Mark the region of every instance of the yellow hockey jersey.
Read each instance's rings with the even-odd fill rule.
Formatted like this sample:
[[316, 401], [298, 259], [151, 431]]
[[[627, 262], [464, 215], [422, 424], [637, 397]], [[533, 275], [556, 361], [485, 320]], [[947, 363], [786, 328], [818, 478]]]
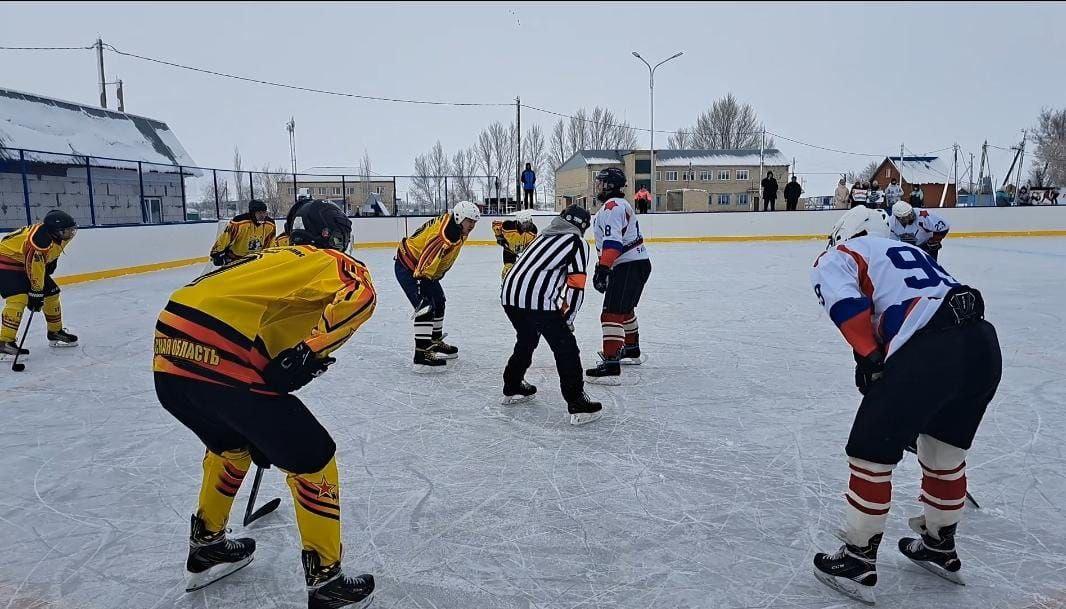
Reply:
[[4, 236], [0, 241], [0, 270], [10, 270], [26, 272], [32, 292], [41, 292], [44, 286], [45, 278], [54, 271], [58, 259], [70, 241], [55, 241], [41, 223], [21, 228]]
[[519, 223], [513, 220], [501, 221], [497, 220], [492, 222], [492, 228], [497, 241], [503, 249], [503, 276], [506, 276], [518, 257], [538, 235], [537, 227], [533, 226], [530, 230], [522, 230]]
[[274, 221], [268, 218], [262, 224], [257, 224], [250, 214], [240, 214], [232, 219], [224, 231], [220, 234], [211, 250], [212, 255], [222, 252], [228, 252], [228, 258], [234, 260], [273, 246], [276, 232]]
[[241, 259], [227, 266], [206, 274], [174, 292], [158, 319], [155, 333], [154, 370], [206, 382], [274, 394], [264, 383], [262, 372], [273, 357], [303, 341], [321, 358], [340, 348], [373, 313], [377, 299], [369, 272], [362, 263], [340, 252], [301, 245], [266, 250]]
[[397, 257], [413, 274], [416, 279], [440, 280], [454, 264], [466, 239], [462, 234], [458, 224], [453, 221], [451, 212], [447, 212], [436, 218], [428, 221], [412, 234], [402, 240], [397, 252]]

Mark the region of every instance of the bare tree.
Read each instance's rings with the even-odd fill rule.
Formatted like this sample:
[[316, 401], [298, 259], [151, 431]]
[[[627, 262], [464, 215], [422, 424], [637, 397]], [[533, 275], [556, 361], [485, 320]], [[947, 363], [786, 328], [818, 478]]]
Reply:
[[671, 134], [668, 139], [668, 147], [675, 150], [691, 148], [691, 133], [683, 129], [678, 129], [675, 133]]
[[370, 194], [372, 191], [372, 163], [368, 152], [364, 148], [364, 154], [358, 166], [359, 174], [360, 188], [356, 191], [360, 193], [361, 199], [353, 202], [353, 206], [360, 207], [369, 200]]
[[877, 170], [880, 165], [881, 161], [873, 160], [868, 163], [865, 167], [857, 172], [855, 171], [848, 171], [846, 177], [847, 181], [852, 183], [860, 181], [868, 182], [872, 180]]
[[[748, 149], [759, 148], [762, 129], [757, 113], [750, 104], [739, 102], [733, 94], [729, 94], [712, 102], [711, 108], [700, 114], [694, 127], [690, 129], [691, 135], [686, 143], [697, 149]], [[670, 144], [680, 143], [678, 132], [671, 136]], [[765, 147], [772, 147], [772, 140]]]
[[1047, 166], [1045, 180], [1048, 184], [1060, 186], [1066, 185], [1066, 108], [1059, 110], [1044, 107], [1040, 114], [1032, 135], [1036, 144], [1034, 155], [1038, 166]]
[[242, 158], [239, 149], [236, 145], [233, 152], [233, 164], [235, 188], [238, 202], [246, 200], [245, 195], [245, 188], [246, 184], [242, 178]]
[[566, 162], [574, 152], [569, 148], [566, 136], [566, 126], [563, 119], [559, 119], [552, 128], [548, 145], [547, 160], [549, 166], [541, 179], [549, 188], [553, 193], [555, 186], [555, 171]]
[[450, 163], [439, 140], [427, 154], [416, 156], [412, 196], [416, 203], [424, 207], [429, 205], [437, 211], [445, 205], [445, 187], [446, 177], [450, 171]]
[[268, 212], [271, 217], [278, 218], [283, 217], [291, 206], [292, 198], [284, 196], [281, 190], [281, 183], [285, 176], [283, 167], [275, 169], [266, 163], [259, 173], [254, 174], [255, 196], [267, 205]]
[[449, 183], [449, 206], [461, 200], [475, 201], [479, 198], [475, 192], [474, 178], [472, 174], [476, 172], [476, 152], [472, 149], [462, 149], [456, 152], [452, 159], [451, 169], [455, 176]]
[[494, 192], [496, 179], [500, 181], [500, 196], [505, 196], [510, 192], [516, 164], [515, 153], [515, 139], [518, 134], [514, 125], [506, 126], [499, 122], [495, 122], [480, 133], [475, 148], [478, 168], [485, 176], [485, 189]]

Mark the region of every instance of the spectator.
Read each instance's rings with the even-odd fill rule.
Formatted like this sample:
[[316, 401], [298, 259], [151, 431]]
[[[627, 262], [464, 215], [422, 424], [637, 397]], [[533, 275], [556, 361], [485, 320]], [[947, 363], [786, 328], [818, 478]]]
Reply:
[[850, 192], [846, 185], [845, 179], [841, 178], [838, 182], [834, 195], [833, 206], [836, 209], [849, 209]]
[[775, 205], [778, 187], [778, 183], [774, 177], [772, 171], [768, 171], [766, 176], [761, 182], [763, 193], [763, 211], [775, 211]]
[[642, 186], [639, 191], [635, 195], [635, 200], [638, 213], [643, 214], [648, 213], [650, 206], [651, 195], [647, 188]]
[[890, 184], [886, 189], [884, 193], [885, 201], [884, 207], [889, 210], [894, 204], [902, 200], [904, 193], [896, 178], [892, 178]]
[[784, 189], [784, 194], [786, 201], [786, 207], [787, 211], [795, 211], [798, 205], [798, 201], [803, 191], [802, 187], [799, 184], [795, 175], [794, 175]]
[[1059, 205], [1058, 201], [1060, 196], [1060, 192], [1058, 188], [1052, 188], [1047, 195], [1050, 201], [1051, 201], [1051, 205]]
[[868, 189], [866, 183], [862, 181], [856, 181], [853, 185], [851, 192], [851, 207], [866, 206], [868, 197]]
[[875, 178], [871, 183], [869, 192], [867, 198], [866, 206], [875, 209], [884, 209], [884, 192], [880, 190], [879, 184]]
[[524, 192], [524, 200], [523, 209], [532, 209], [534, 205], [534, 198], [536, 178], [536, 173], [532, 170], [530, 162], [525, 164], [525, 169], [521, 174], [521, 179]]
[[1027, 206], [1032, 205], [1031, 199], [1029, 191], [1028, 185], [1024, 185], [1019, 189], [1016, 205]]
[[924, 208], [924, 194], [918, 184], [912, 184], [912, 191], [909, 196], [908, 201], [913, 208]]

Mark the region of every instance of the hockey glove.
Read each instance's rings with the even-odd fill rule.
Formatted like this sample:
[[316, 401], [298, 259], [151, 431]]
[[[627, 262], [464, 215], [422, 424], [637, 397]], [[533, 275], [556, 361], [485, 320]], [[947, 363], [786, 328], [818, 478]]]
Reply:
[[605, 265], [597, 264], [594, 272], [593, 281], [593, 286], [599, 293], [605, 293], [607, 289], [609, 281], [609, 277], [611, 272], [611, 268]]
[[871, 385], [882, 377], [884, 368], [884, 359], [882, 354], [878, 349], [866, 356], [861, 356], [857, 353], [854, 353], [856, 363], [855, 374], [855, 382], [860, 394], [865, 395]]
[[39, 312], [42, 310], [44, 302], [44, 294], [41, 292], [29, 292], [27, 296], [28, 296], [27, 308], [32, 312]]
[[934, 242], [930, 241], [925, 244], [923, 248], [928, 254], [933, 255], [937, 252], [942, 248], [942, 243], [938, 242]]
[[900, 240], [905, 243], [912, 245], [916, 245], [916, 236], [912, 234], [907, 233], [900, 235]]
[[325, 372], [336, 360], [332, 357], [318, 358], [306, 343], [301, 342], [294, 347], [282, 351], [268, 363], [263, 373], [263, 377], [267, 385], [279, 393], [290, 393], [303, 387]]
[[211, 253], [211, 261], [215, 266], [220, 267], [226, 265], [226, 253], [224, 252]]

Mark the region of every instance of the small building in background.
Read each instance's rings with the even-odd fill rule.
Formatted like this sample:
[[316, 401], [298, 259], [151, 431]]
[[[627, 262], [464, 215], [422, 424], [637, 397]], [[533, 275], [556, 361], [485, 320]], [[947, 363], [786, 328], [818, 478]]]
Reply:
[[872, 178], [878, 181], [879, 186], [883, 191], [891, 182], [891, 178], [900, 179], [902, 173], [900, 185], [903, 190], [903, 200], [906, 201], [913, 184], [919, 184], [922, 192], [925, 207], [939, 207], [943, 197], [943, 207], [955, 207], [957, 202], [957, 192], [951, 167], [937, 156], [906, 156], [902, 157], [886, 157], [878, 167]]
[[[789, 162], [778, 149], [755, 150], [661, 150], [656, 152], [655, 211], [748, 211], [761, 206], [760, 182], [766, 171], [772, 171], [779, 184], [778, 198], [783, 201], [783, 188], [788, 179]], [[651, 160], [649, 150], [579, 150], [556, 170], [556, 208], [560, 209], [572, 203], [580, 204], [592, 210], [598, 209], [599, 203], [595, 198], [594, 176], [605, 167], [621, 167], [627, 176], [626, 197], [632, 203], [634, 193], [643, 187], [651, 189]], [[764, 172], [760, 176], [760, 164]]]
[[27, 224], [27, 205], [31, 222], [36, 222], [52, 209], [66, 210], [81, 226], [169, 222], [185, 221], [185, 178], [202, 175], [199, 170], [189, 168], [195, 163], [165, 122], [154, 119], [7, 89], [0, 88], [0, 228], [13, 228]]

